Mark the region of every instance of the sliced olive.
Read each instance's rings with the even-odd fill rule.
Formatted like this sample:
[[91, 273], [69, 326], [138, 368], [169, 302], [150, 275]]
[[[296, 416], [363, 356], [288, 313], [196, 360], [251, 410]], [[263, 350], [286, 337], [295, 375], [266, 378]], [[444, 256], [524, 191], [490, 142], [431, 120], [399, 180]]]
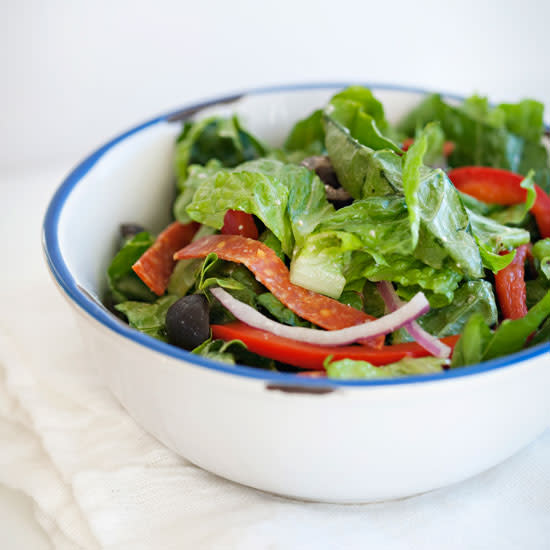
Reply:
[[312, 156], [304, 159], [301, 164], [310, 170], [314, 171], [324, 183], [332, 187], [336, 188], [340, 187], [335, 171], [328, 156], [319, 155], [321, 156]]
[[187, 350], [193, 349], [208, 339], [210, 333], [209, 316], [209, 306], [207, 300], [203, 295], [194, 294], [183, 297], [177, 301], [168, 309], [166, 317], [166, 331], [170, 342], [175, 345]]
[[314, 171], [323, 182], [325, 186], [326, 196], [329, 201], [338, 209], [348, 205], [353, 202], [352, 198], [346, 190], [341, 187], [334, 169], [328, 156], [310, 156], [303, 160], [301, 164], [310, 170]]

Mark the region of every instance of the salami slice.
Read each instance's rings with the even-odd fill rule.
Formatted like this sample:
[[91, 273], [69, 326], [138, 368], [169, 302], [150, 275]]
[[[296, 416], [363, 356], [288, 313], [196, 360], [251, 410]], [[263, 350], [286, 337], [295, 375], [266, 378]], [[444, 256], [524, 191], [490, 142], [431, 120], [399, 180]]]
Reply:
[[132, 267], [134, 271], [140, 278], [155, 294], [160, 295], [164, 294], [175, 264], [174, 253], [189, 243], [198, 229], [199, 224], [195, 222], [184, 224], [176, 221], [171, 224], [159, 234], [155, 242], [139, 259]]
[[[204, 257], [211, 253], [215, 253], [221, 259], [238, 263], [244, 264], [269, 291], [287, 307], [293, 311], [299, 316], [327, 330], [335, 330], [363, 323], [374, 318], [361, 311], [341, 303], [333, 299], [298, 286], [291, 283], [288, 269], [284, 263], [271, 248], [259, 241], [236, 235], [213, 235], [198, 240], [179, 251], [173, 256], [177, 260]], [[370, 339], [367, 344], [379, 347], [383, 344], [384, 337]]]

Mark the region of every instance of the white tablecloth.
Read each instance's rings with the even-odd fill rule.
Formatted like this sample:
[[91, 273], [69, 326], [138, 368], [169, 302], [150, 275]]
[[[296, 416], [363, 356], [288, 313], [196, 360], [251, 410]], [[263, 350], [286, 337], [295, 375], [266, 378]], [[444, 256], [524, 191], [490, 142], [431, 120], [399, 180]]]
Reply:
[[424, 548], [513, 550], [520, 549], [550, 549], [550, 431], [508, 461], [462, 484], [400, 501], [366, 505], [329, 505], [291, 501], [237, 485], [201, 470], [172, 453], [138, 427], [103, 386], [89, 362], [69, 307], [49, 279], [40, 248], [40, 228], [46, 203], [68, 166], [0, 175], [3, 249], [1, 276], [2, 314], [0, 318], [0, 483], [21, 490], [33, 499], [36, 517], [56, 549], [94, 549], [125, 550], [229, 548], [247, 549], [334, 548], [420, 549]]

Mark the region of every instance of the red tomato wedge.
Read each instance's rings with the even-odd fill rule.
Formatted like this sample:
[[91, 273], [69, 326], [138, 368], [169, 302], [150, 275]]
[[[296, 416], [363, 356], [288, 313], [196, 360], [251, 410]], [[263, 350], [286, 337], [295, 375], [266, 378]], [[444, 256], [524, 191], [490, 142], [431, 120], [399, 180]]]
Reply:
[[[253, 273], [258, 281], [267, 287], [269, 291], [287, 307], [293, 311], [299, 316], [327, 330], [335, 330], [363, 323], [374, 318], [356, 309], [341, 303], [333, 299], [306, 289], [291, 283], [288, 269], [284, 263], [271, 248], [259, 241], [235, 235], [212, 235], [198, 240], [179, 251], [173, 257], [177, 260], [204, 257], [211, 253], [215, 253], [221, 259], [243, 264]], [[379, 347], [383, 345], [383, 336], [367, 340], [367, 345]]]
[[517, 250], [513, 261], [505, 268], [495, 274], [495, 283], [496, 291], [500, 308], [505, 319], [518, 319], [523, 317], [527, 314], [528, 310], [526, 303], [525, 262], [529, 253], [529, 249], [528, 245], [521, 245]]
[[[448, 175], [455, 186], [462, 192], [484, 202], [507, 206], [526, 202], [527, 191], [519, 185], [525, 177], [512, 172], [494, 168], [473, 166], [458, 168], [450, 171]], [[535, 185], [537, 198], [531, 210], [534, 216], [542, 238], [550, 238], [550, 197], [539, 186]]]
[[236, 210], [228, 210], [224, 217], [224, 223], [220, 233], [230, 235], [238, 235], [254, 239], [258, 239], [259, 236], [257, 227], [254, 221], [254, 216], [248, 213]]
[[[213, 338], [217, 339], [228, 340], [238, 339], [244, 342], [249, 350], [260, 355], [298, 367], [315, 370], [324, 370], [323, 363], [327, 356], [332, 356], [336, 360], [347, 358], [357, 360], [362, 360], [378, 366], [392, 363], [407, 357], [422, 357], [430, 355], [427, 351], [417, 343], [408, 343], [386, 346], [376, 349], [363, 346], [336, 346], [328, 347], [299, 342], [290, 339], [277, 336], [265, 331], [251, 327], [239, 321], [223, 325], [211, 325]], [[445, 344], [453, 348], [460, 336], [456, 335], [441, 339]]]
[[132, 267], [134, 271], [147, 286], [156, 294], [160, 296], [165, 292], [167, 286], [175, 264], [173, 257], [174, 253], [189, 243], [199, 228], [199, 224], [195, 222], [184, 224], [176, 221], [171, 224], [159, 234], [155, 242], [139, 259]]

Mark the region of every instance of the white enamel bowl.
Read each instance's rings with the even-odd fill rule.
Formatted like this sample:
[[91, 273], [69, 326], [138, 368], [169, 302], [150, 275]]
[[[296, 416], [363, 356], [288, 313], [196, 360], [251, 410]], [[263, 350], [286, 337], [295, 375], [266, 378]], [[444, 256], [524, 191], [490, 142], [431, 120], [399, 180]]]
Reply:
[[[134, 331], [109, 313], [99, 302], [105, 288], [105, 270], [115, 249], [120, 222], [135, 221], [158, 232], [168, 222], [174, 189], [171, 157], [179, 125], [168, 121], [173, 113], [145, 123], [111, 141], [82, 162], [61, 185], [50, 204], [44, 223], [44, 246], [49, 266], [56, 282], [79, 314], [82, 333], [89, 338], [94, 360], [109, 388], [136, 421], [171, 449], [208, 471], [251, 487], [302, 499], [339, 502], [363, 502], [405, 497], [463, 480], [504, 460], [538, 436], [550, 422], [550, 344], [536, 347], [503, 359], [439, 374], [384, 381], [337, 381], [304, 378], [240, 366], [231, 366], [207, 360]], [[321, 106], [343, 83], [264, 89], [187, 108], [179, 116], [237, 113], [249, 129], [270, 144], [280, 144], [293, 122]], [[384, 104], [389, 118], [394, 121], [420, 100], [423, 91], [373, 85], [374, 92]]]

